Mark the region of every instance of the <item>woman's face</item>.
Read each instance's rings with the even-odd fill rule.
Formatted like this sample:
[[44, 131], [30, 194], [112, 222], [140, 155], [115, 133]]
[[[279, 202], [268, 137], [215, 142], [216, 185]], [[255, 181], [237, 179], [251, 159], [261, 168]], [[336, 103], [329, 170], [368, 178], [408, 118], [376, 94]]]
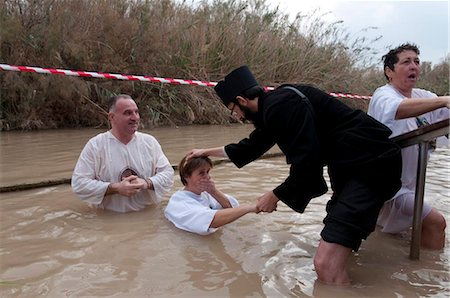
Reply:
[[421, 69], [420, 64], [420, 60], [417, 53], [411, 50], [407, 50], [402, 52], [398, 54], [398, 62], [394, 64], [394, 70], [386, 69], [386, 73], [390, 80], [390, 83], [394, 85], [398, 89], [401, 91], [410, 92], [415, 86], [419, 78], [420, 73]]
[[185, 178], [186, 182], [186, 188], [195, 193], [199, 194], [204, 191], [208, 189], [211, 183], [211, 177], [209, 174], [211, 167], [208, 165], [204, 165], [194, 170], [190, 176]]

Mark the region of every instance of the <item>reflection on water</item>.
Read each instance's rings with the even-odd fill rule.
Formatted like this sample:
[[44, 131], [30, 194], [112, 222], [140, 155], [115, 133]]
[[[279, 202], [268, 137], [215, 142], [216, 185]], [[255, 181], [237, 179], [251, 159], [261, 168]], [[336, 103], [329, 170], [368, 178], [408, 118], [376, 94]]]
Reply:
[[[334, 288], [317, 283], [312, 260], [317, 248], [329, 193], [312, 200], [304, 214], [295, 213], [280, 202], [277, 212], [261, 215], [249, 214], [209, 236], [200, 236], [179, 230], [164, 218], [163, 211], [169, 196], [158, 206], [136, 213], [120, 214], [92, 209], [73, 195], [69, 184], [26, 191], [0, 194], [0, 266], [0, 297], [31, 297], [42, 296], [57, 297], [104, 296], [127, 297], [416, 297], [448, 297], [450, 293], [448, 228], [446, 248], [441, 252], [421, 251], [420, 261], [409, 261], [410, 234], [390, 235], [375, 232], [363, 243], [359, 252], [352, 255], [348, 263], [353, 285], [346, 288]], [[47, 179], [69, 177], [79, 152], [88, 138], [99, 131], [93, 130], [2, 134], [1, 150], [2, 185]], [[211, 171], [217, 185], [226, 192], [235, 195], [241, 203], [252, 202], [262, 193], [273, 188], [287, 176], [288, 168], [282, 158], [256, 161], [240, 170], [230, 163], [219, 165]], [[251, 126], [209, 127], [167, 128], [152, 132], [160, 141], [171, 162], [176, 164], [183, 154], [192, 147], [215, 146], [246, 136]], [[450, 149], [442, 149], [432, 156], [427, 172], [426, 199], [442, 212], [450, 211], [449, 174]], [[177, 176], [172, 193], [182, 187]]]

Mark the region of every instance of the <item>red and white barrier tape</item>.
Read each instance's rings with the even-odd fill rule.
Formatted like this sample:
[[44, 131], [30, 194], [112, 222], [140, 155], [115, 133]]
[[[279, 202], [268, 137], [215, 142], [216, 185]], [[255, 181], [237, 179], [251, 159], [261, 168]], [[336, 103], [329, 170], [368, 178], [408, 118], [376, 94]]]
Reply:
[[371, 99], [371, 96], [365, 96], [352, 94], [342, 93], [336, 93], [333, 92], [329, 93], [331, 96], [343, 98], [350, 98], [363, 99], [367, 99], [367, 100]]
[[[0, 64], [0, 70], [24, 72], [32, 72], [44, 74], [58, 74], [70, 76], [86, 77], [108, 79], [113, 79], [134, 81], [138, 81], [158, 83], [165, 83], [177, 85], [188, 85], [205, 86], [210, 87], [215, 86], [218, 82], [213, 82], [193, 80], [189, 80], [169, 78], [152, 77], [148, 76], [130, 75], [106, 73], [102, 73], [85, 71], [80, 71], [59, 69], [35, 67], [23, 66], [16, 66], [5, 64]], [[364, 96], [340, 93], [329, 93], [331, 96], [345, 98], [370, 99], [370, 96]], [[273, 90], [273, 87], [265, 87], [266, 90]]]

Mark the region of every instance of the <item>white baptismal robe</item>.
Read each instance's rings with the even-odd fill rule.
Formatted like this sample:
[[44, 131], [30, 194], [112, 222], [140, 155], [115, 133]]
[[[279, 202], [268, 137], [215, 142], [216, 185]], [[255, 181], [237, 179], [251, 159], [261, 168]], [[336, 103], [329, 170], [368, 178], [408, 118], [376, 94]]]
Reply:
[[[179, 190], [172, 195], [164, 212], [167, 219], [173, 223], [177, 228], [202, 235], [206, 235], [215, 232], [218, 228], [210, 228], [210, 225], [217, 211], [223, 208], [218, 201], [211, 196], [207, 191], [203, 192], [199, 195], [189, 191], [183, 190]], [[233, 208], [239, 206], [238, 201], [233, 197], [226, 195]]]
[[[120, 141], [109, 131], [97, 135], [89, 140], [82, 151], [73, 173], [72, 180], [72, 188], [76, 195], [81, 199], [98, 207], [119, 212], [140, 211], [148, 205], [160, 202], [165, 194], [169, 191], [173, 184], [173, 177], [174, 171], [157, 140], [152, 135], [137, 132], [131, 141], [125, 145]], [[109, 184], [118, 182], [132, 174], [144, 179], [151, 179], [155, 190], [144, 189], [129, 198], [119, 194], [105, 195]]]

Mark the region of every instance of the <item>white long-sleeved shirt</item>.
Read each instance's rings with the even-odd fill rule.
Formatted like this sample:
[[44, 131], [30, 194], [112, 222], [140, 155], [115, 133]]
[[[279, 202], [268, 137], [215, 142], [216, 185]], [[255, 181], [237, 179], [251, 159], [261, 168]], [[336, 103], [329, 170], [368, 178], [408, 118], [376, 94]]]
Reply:
[[[79, 198], [100, 208], [121, 212], [138, 211], [144, 209], [147, 205], [159, 203], [173, 185], [173, 179], [174, 171], [157, 140], [152, 135], [136, 132], [132, 140], [126, 145], [119, 141], [109, 130], [91, 138], [85, 146], [80, 155], [72, 176], [72, 189]], [[144, 179], [151, 179], [155, 190], [142, 190], [130, 198], [119, 194], [105, 195], [109, 184], [118, 182], [132, 174]]]

